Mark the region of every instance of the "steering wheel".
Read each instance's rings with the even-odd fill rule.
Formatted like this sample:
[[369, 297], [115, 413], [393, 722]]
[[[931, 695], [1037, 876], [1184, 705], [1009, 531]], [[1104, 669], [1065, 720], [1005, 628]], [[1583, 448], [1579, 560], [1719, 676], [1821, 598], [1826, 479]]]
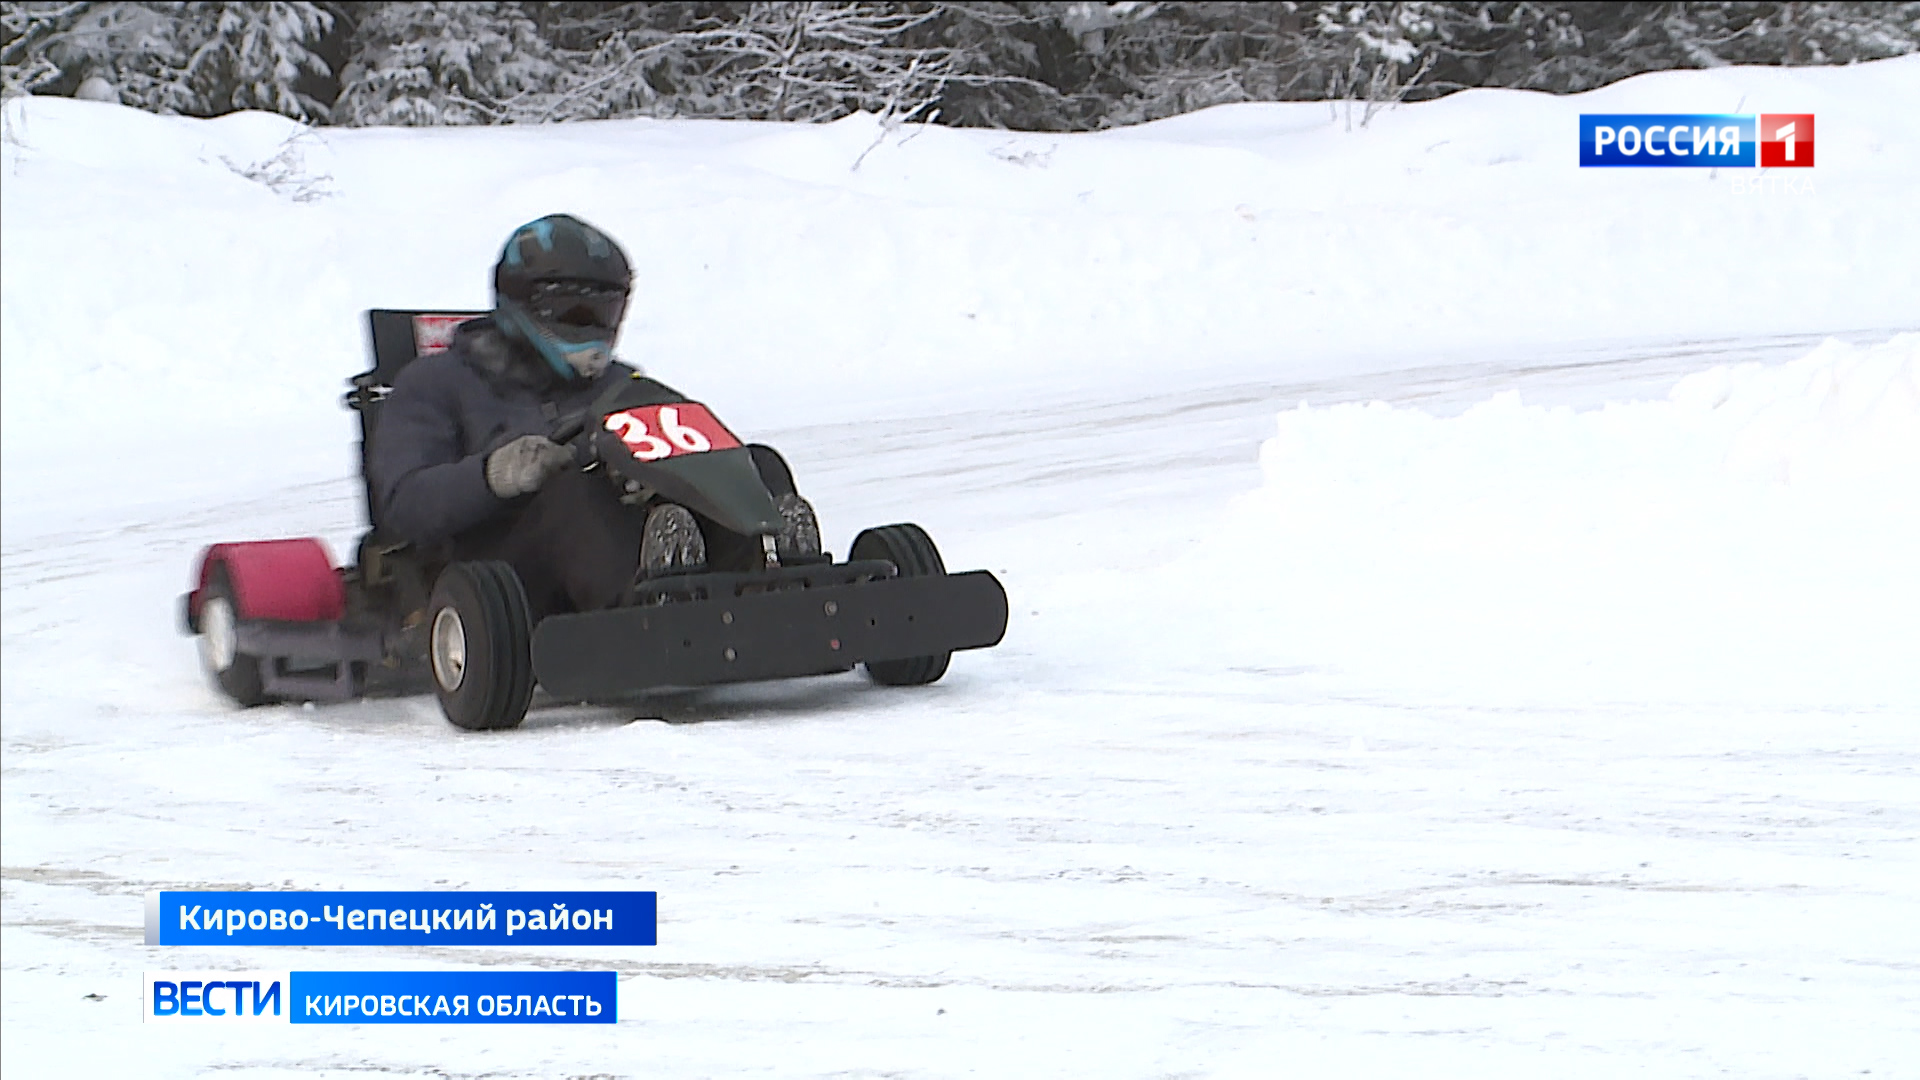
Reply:
[[596, 430], [589, 422], [590, 411], [585, 410], [561, 416], [547, 437], [554, 442], [567, 447], [572, 453], [575, 463], [582, 469], [589, 468], [598, 463], [599, 459], [594, 437]]

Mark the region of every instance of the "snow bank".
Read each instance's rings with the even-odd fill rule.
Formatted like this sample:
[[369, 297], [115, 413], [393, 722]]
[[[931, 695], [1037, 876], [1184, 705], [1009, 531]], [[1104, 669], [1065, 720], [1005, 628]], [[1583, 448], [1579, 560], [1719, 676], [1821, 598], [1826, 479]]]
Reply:
[[1201, 557], [1220, 564], [1262, 553], [1253, 600], [1271, 614], [1250, 645], [1270, 662], [1321, 664], [1364, 675], [1377, 685], [1415, 685], [1439, 694], [1466, 693], [1483, 702], [1695, 700], [1912, 707], [1920, 703], [1920, 436], [1920, 334], [1865, 349], [1830, 341], [1804, 358], [1784, 365], [1721, 367], [1685, 378], [1665, 401], [1615, 404], [1589, 412], [1526, 405], [1517, 392], [1502, 393], [1452, 419], [1379, 403], [1286, 411], [1259, 455], [1266, 485], [1237, 504], [1222, 535]]
[[[1920, 57], [1838, 69], [1730, 69], [1652, 74], [1580, 96], [1480, 90], [1381, 114], [1364, 126], [1324, 104], [1239, 105], [1109, 133], [1067, 135], [940, 129], [887, 132], [866, 115], [827, 125], [629, 121], [502, 129], [302, 130], [278, 117], [166, 118], [99, 103], [37, 98], [8, 103], [0, 152], [4, 221], [4, 430], [8, 502], [57, 494], [80, 456], [101, 468], [112, 455], [72, 436], [77, 417], [109, 400], [196, 421], [143, 448], [152, 498], [325, 478], [351, 471], [351, 423], [336, 403], [343, 379], [364, 365], [360, 310], [376, 306], [483, 306], [496, 247], [515, 223], [565, 209], [607, 227], [636, 254], [638, 298], [624, 332], [625, 352], [677, 386], [730, 400], [729, 415], [750, 426], [797, 411], [854, 416], [885, 394], [1016, 382], [1167, 379], [1170, 372], [1230, 363], [1283, 375], [1416, 365], [1530, 343], [1920, 326], [1910, 267], [1920, 236], [1910, 194], [1920, 167]], [[1820, 166], [1767, 190], [1760, 173], [1577, 169], [1577, 115], [1584, 111], [1727, 111], [1814, 111], [1820, 118]]]

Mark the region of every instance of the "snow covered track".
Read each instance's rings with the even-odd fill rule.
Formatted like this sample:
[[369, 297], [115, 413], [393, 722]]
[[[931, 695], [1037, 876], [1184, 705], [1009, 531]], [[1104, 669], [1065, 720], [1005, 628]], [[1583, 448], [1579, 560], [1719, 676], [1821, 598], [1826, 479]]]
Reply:
[[[78, 1036], [124, 1023], [126, 965], [141, 963], [135, 893], [191, 865], [220, 883], [632, 881], [662, 890], [665, 946], [643, 957], [394, 953], [382, 964], [587, 964], [628, 970], [619, 1040], [541, 1044], [538, 1061], [577, 1073], [642, 1056], [649, 1072], [707, 1072], [754, 1066], [839, 1072], [914, 1069], [1005, 1069], [1167, 1072], [1201, 1060], [1222, 1071], [1258, 1072], [1276, 1056], [1324, 1076], [1418, 1057], [1448, 1072], [1505, 1067], [1603, 1075], [1680, 1062], [1747, 1075], [1899, 1070], [1912, 1006], [1910, 911], [1915, 814], [1904, 781], [1918, 765], [1904, 718], [1596, 711], [1551, 715], [1340, 705], [1271, 677], [1231, 679], [1216, 695], [1003, 691], [969, 678], [944, 701], [863, 709], [831, 691], [717, 710], [751, 722], [607, 727], [599, 720], [533, 729], [520, 740], [445, 740], [426, 709], [380, 722], [276, 716], [200, 725], [142, 716], [219, 752], [170, 753], [169, 799], [145, 763], [101, 761], [102, 747], [51, 748], [8, 773], [10, 816], [114, 820], [117, 837], [90, 850], [26, 850], [24, 858], [124, 867], [127, 878], [54, 882], [8, 871], [9, 1013], [40, 1015], [39, 1032], [15, 1029], [14, 1061], [111, 1064], [113, 1050]], [[535, 1049], [464, 1040], [429, 1046], [376, 1034], [344, 1047], [293, 1049], [237, 1037], [149, 1047], [184, 1073], [207, 1061], [481, 1073]], [[363, 957], [250, 955], [245, 962], [353, 966]], [[57, 796], [74, 783], [123, 786], [122, 800]], [[794, 1060], [780, 1030], [821, 1049]], [[166, 956], [173, 966], [224, 962], [225, 956]]]
[[[1187, 616], [1165, 564], [1214, 527], [1220, 494], [1258, 483], [1249, 451], [1273, 413], [1236, 378], [1144, 408], [1089, 394], [1026, 419], [940, 407], [869, 426], [882, 476], [863, 479], [859, 456], [810, 458], [804, 429], [785, 438], [838, 533], [890, 506], [938, 521], [950, 550], [981, 557], [1015, 592], [1016, 626], [1002, 650], [960, 658], [948, 680], [923, 692], [883, 692], [856, 678], [659, 697], [634, 710], [542, 707], [510, 738], [459, 738], [425, 698], [233, 713], [215, 704], [162, 615], [195, 543], [262, 516], [295, 533], [352, 515], [350, 482], [91, 537], [55, 532], [6, 551], [7, 1014], [40, 1018], [9, 1036], [9, 1061], [111, 1067], [120, 1049], [82, 1035], [124, 1023], [129, 970], [152, 965], [365, 966], [356, 954], [144, 956], [134, 900], [148, 887], [458, 885], [650, 887], [662, 893], [662, 946], [640, 957], [401, 950], [379, 963], [612, 967], [628, 974], [617, 1037], [418, 1042], [374, 1032], [350, 1052], [317, 1041], [298, 1051], [243, 1034], [151, 1043], [162, 1073], [221, 1061], [253, 1071], [592, 1071], [639, 1054], [647, 1072], [981, 1070], [1262, 1072], [1275, 1060], [1324, 1076], [1418, 1059], [1439, 1071], [1824, 1073], [1892, 1070], [1912, 1047], [1914, 848], [1920, 813], [1905, 781], [1920, 764], [1911, 709], [1776, 709], [1642, 702], [1490, 708], [1433, 701], [1276, 654], [1259, 663], [1206, 660], [1247, 627]], [[999, 441], [1010, 422], [1057, 473], [1014, 497], [1012, 462], [925, 494], [953, 445]], [[1159, 477], [1133, 455], [1205, 416], [1239, 450]], [[1318, 386], [1316, 398], [1427, 398], [1444, 379], [1426, 371]], [[150, 596], [134, 624], [73, 617], [125, 591]], [[1623, 357], [1678, 377], [1688, 360]], [[823, 1048], [795, 1060], [789, 1038]], [[74, 648], [112, 664], [59, 658]], [[1103, 638], [1138, 645], [1103, 655]]]
[[[1920, 686], [1920, 457], [1920, 307], [1888, 279], [1912, 260], [1910, 92], [1920, 65], [1639, 79], [1584, 99], [1459, 95], [1348, 138], [1313, 111], [1238, 109], [1088, 139], [933, 131], [844, 171], [871, 131], [670, 124], [475, 131], [323, 132], [335, 195], [293, 205], [217, 163], [284, 132], [256, 115], [203, 124], [49, 105], [5, 152], [4, 537], [0, 544], [0, 804], [4, 828], [0, 1066], [11, 1075], [712, 1075], [1885, 1076], [1920, 1061]], [[319, 534], [344, 556], [361, 526], [341, 380], [361, 367], [356, 312], [371, 303], [474, 304], [499, 235], [559, 200], [651, 252], [629, 349], [787, 454], [838, 552], [862, 526], [918, 520], [958, 568], [987, 567], [1007, 584], [1014, 621], [1001, 648], [962, 655], [936, 686], [891, 692], [854, 677], [656, 696], [620, 709], [539, 702], [521, 731], [463, 737], [426, 697], [233, 712], [206, 686], [174, 618], [194, 552], [213, 539]], [[161, 951], [141, 945], [139, 895], [151, 888], [460, 888], [656, 888], [663, 944], [648, 950]], [[622, 1023], [608, 1030], [166, 1030], [137, 1027], [142, 969], [447, 967], [467, 964], [619, 969]], [[1579, 177], [1544, 150], [1581, 108], [1694, 107], [1671, 97], [1749, 91], [1822, 112], [1821, 204], [1750, 203], [1731, 212], [1674, 178]], [[1422, 251], [1402, 202], [1472, 244], [1407, 308], [1358, 324], [1410, 287], [1367, 253]], [[1634, 283], [1571, 298], [1553, 229], [1576, 220], [1606, 239], [1584, 281]], [[1679, 208], [1726, 227], [1710, 244], [1643, 252], [1634, 237]], [[1774, 279], [1688, 294], [1711, 273], [1825, 273], [1800, 308]], [[1234, 245], [1247, 274], [1183, 275]], [[1261, 264], [1246, 233], [1302, 245]], [[1355, 250], [1315, 264], [1315, 243], [1345, 234]], [[1435, 330], [1391, 345], [1395, 316]], [[1325, 306], [1273, 288], [1294, 274]]]

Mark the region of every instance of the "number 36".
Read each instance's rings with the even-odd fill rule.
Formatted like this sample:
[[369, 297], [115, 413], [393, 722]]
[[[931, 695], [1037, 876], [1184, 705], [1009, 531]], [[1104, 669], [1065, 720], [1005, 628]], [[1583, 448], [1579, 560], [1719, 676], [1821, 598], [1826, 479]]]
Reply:
[[630, 410], [609, 415], [604, 425], [628, 446], [636, 459], [643, 461], [660, 460], [681, 452], [688, 453], [705, 452], [713, 448], [710, 439], [696, 428], [680, 424], [679, 410], [673, 406], [665, 406], [658, 409], [659, 436], [649, 431], [646, 421], [634, 414], [640, 410]]

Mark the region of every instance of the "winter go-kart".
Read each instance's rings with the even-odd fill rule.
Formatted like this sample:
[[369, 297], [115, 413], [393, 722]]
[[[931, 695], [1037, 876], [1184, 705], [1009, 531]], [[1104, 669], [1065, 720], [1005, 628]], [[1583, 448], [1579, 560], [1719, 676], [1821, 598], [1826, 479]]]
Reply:
[[[666, 574], [637, 581], [630, 604], [534, 620], [518, 577], [506, 562], [452, 561], [383, 536], [370, 492], [366, 502], [371, 527], [359, 541], [356, 564], [335, 568], [323, 542], [310, 538], [218, 543], [204, 550], [181, 608], [186, 632], [198, 635], [203, 666], [221, 690], [240, 706], [434, 689], [450, 723], [471, 730], [513, 728], [525, 718], [536, 684], [556, 701], [611, 701], [650, 690], [841, 673], [861, 665], [876, 683], [899, 686], [929, 684], [945, 674], [951, 652], [995, 646], [1007, 627], [1007, 601], [999, 582], [986, 570], [949, 574], [933, 541], [915, 524], [870, 527], [856, 537], [847, 560], [779, 558], [774, 538], [782, 523], [768, 489], [769, 469], [791, 479], [784, 462], [767, 446], [745, 445], [699, 402], [661, 400], [638, 381], [634, 394], [601, 403], [595, 414], [561, 419], [552, 437], [570, 447], [580, 468], [602, 472], [628, 496], [667, 498], [743, 537], [761, 537], [765, 563], [747, 571]], [[402, 366], [445, 347], [456, 325], [483, 312], [369, 311], [374, 369], [353, 378], [345, 401], [361, 418], [362, 477], [384, 399]]]

